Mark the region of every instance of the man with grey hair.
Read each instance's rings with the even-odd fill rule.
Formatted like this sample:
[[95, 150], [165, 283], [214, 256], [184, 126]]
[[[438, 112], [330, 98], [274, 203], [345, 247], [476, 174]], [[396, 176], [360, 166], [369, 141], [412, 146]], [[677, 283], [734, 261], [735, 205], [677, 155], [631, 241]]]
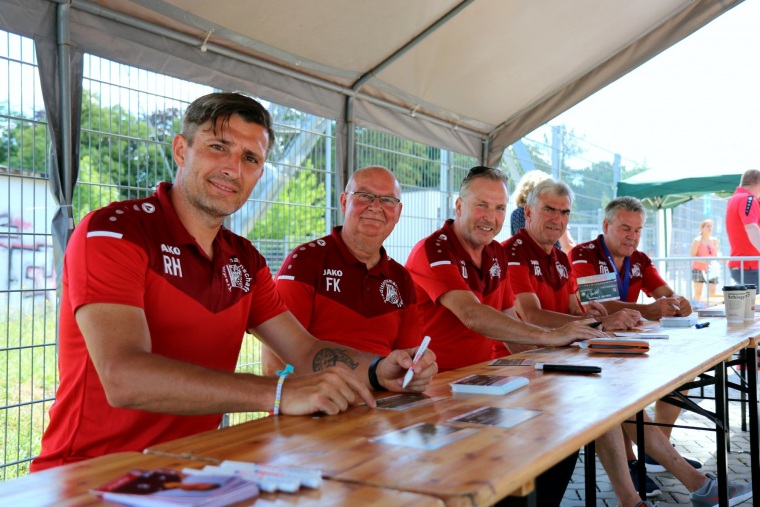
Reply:
[[[676, 295], [662, 278], [647, 255], [637, 249], [646, 214], [643, 204], [636, 198], [624, 196], [610, 201], [606, 207], [602, 233], [594, 240], [580, 244], [571, 250], [572, 267], [576, 278], [601, 274], [615, 273], [620, 296], [620, 301], [607, 301], [602, 303], [608, 311], [624, 308], [636, 309], [648, 320], [657, 320], [664, 316], [687, 315], [691, 314], [691, 306], [686, 298]], [[655, 422], [664, 425], [659, 428], [667, 438], [671, 437], [672, 427], [680, 413], [680, 408], [658, 399], [655, 405]], [[646, 462], [647, 472], [654, 473], [666, 472], [665, 467], [647, 455]], [[626, 451], [634, 483], [637, 479], [636, 458], [629, 443]], [[637, 303], [641, 290], [656, 300], [648, 304]], [[647, 477], [648, 491], [653, 492], [658, 490], [656, 483]], [[688, 463], [698, 470], [702, 465], [698, 461], [687, 459]]]
[[[572, 190], [565, 183], [546, 179], [530, 192], [526, 206], [526, 226], [505, 243], [509, 263], [510, 281], [517, 300], [517, 310], [521, 317], [529, 323], [540, 323], [546, 326], [558, 326], [580, 319], [582, 313], [572, 268], [566, 255], [553, 245], [566, 229], [569, 220], [573, 198]], [[702, 475], [681, 457], [658, 428], [646, 424], [644, 428], [648, 451], [690, 491], [693, 504], [699, 506], [710, 505], [710, 498], [717, 495], [717, 479]], [[626, 460], [625, 441], [622, 428], [618, 425], [596, 440], [597, 453], [608, 475], [620, 506], [632, 506], [651, 505], [640, 500], [630, 477], [630, 468]], [[607, 330], [636, 326], [641, 316], [636, 310], [624, 308], [600, 319]], [[738, 501], [752, 496], [748, 486], [729, 483], [730, 496]], [[630, 438], [636, 438], [634, 425], [623, 425]]]
[[[504, 243], [507, 252], [510, 269], [510, 282], [517, 299], [517, 313], [528, 322], [539, 322], [550, 327], [558, 327], [573, 321], [586, 318], [591, 315], [601, 322], [601, 329], [627, 329], [636, 326], [641, 318], [639, 312], [632, 310], [610, 313], [598, 303], [592, 301], [588, 315], [576, 296], [577, 286], [567, 255], [553, 246], [567, 228], [574, 194], [567, 184], [549, 179], [538, 184], [529, 194], [526, 205], [526, 226]], [[537, 319], [536, 314], [542, 315]]]
[[[605, 209], [605, 217], [603, 223], [603, 233], [594, 240], [578, 245], [571, 250], [570, 257], [576, 278], [598, 274], [615, 273], [617, 278], [620, 297], [619, 301], [607, 301], [602, 303], [609, 313], [625, 308], [639, 311], [647, 320], [657, 320], [666, 316], [687, 316], [691, 314], [692, 308], [687, 298], [676, 294], [673, 290], [661, 277], [648, 256], [637, 249], [646, 217], [646, 212], [641, 202], [634, 197], [619, 197], [609, 202]], [[641, 291], [655, 300], [651, 303], [645, 304], [637, 303]]]

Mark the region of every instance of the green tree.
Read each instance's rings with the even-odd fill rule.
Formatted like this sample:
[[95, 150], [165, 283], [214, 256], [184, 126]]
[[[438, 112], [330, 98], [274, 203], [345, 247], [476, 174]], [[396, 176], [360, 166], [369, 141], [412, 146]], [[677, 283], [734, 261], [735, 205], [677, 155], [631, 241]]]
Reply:
[[307, 239], [326, 235], [326, 222], [325, 213], [326, 199], [325, 182], [320, 173], [306, 169], [301, 169], [288, 183], [279, 194], [277, 202], [270, 205], [263, 219], [258, 221], [255, 225], [249, 239], [265, 238], [271, 240], [288, 240], [289, 247], [294, 247]]

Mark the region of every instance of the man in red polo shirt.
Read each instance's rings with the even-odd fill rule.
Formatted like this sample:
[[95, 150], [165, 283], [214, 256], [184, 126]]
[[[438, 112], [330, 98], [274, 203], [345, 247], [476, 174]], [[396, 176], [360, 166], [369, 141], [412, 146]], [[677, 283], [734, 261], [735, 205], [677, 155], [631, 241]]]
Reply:
[[[567, 256], [553, 245], [567, 229], [574, 193], [565, 183], [545, 179], [530, 192], [525, 208], [526, 226], [504, 243], [509, 262], [510, 282], [517, 299], [518, 314], [528, 322], [554, 326], [577, 320], [582, 310], [576, 294], [577, 285]], [[697, 505], [704, 505], [708, 498], [717, 497], [717, 479], [701, 474], [682, 458], [659, 429], [650, 425], [644, 425], [648, 451], [690, 491], [692, 500]], [[622, 428], [618, 426], [596, 440], [597, 453], [608, 475], [620, 505], [625, 506], [638, 506], [641, 502], [630, 476]], [[641, 317], [636, 310], [620, 309], [603, 324], [609, 329], [633, 327]], [[729, 483], [730, 496], [738, 501], [752, 496], [749, 486]], [[624, 424], [625, 429], [631, 439], [635, 439], [635, 425]]]
[[[178, 168], [174, 184], [162, 183], [153, 196], [115, 203], [89, 214], [75, 229], [65, 255], [59, 338], [60, 384], [42, 442], [42, 454], [31, 463], [33, 471], [116, 452], [133, 451], [218, 427], [224, 412], [275, 411], [298, 416], [318, 412], [335, 414], [360, 401], [376, 406], [368, 387], [373, 384], [400, 392], [404, 375], [412, 363], [413, 350], [393, 351], [381, 364], [371, 364], [375, 356], [316, 339], [299, 324], [279, 298], [265, 260], [247, 240], [223, 228], [223, 220], [241, 207], [262, 175], [273, 137], [270, 114], [256, 100], [237, 93], [213, 93], [195, 100], [186, 111], [181, 132], [173, 140], [173, 155]], [[298, 375], [286, 379], [233, 372], [245, 331], [254, 333], [294, 367]], [[407, 389], [423, 392], [436, 369], [432, 352], [415, 366], [415, 383]]]
[[[416, 314], [416, 296], [413, 281], [405, 268], [389, 257], [382, 245], [399, 220], [402, 209], [400, 186], [392, 172], [384, 167], [368, 167], [355, 171], [340, 198], [340, 207], [344, 217], [344, 225], [333, 228], [332, 234], [300, 245], [285, 260], [275, 278], [277, 290], [290, 310], [303, 326], [314, 336], [383, 357], [403, 343], [419, 345], [423, 337]], [[265, 373], [272, 374], [284, 364], [266, 346], [262, 351], [262, 362]]]
[[[600, 274], [615, 273], [618, 281], [620, 300], [602, 302], [609, 313], [624, 308], [638, 310], [643, 317], [649, 320], [657, 320], [665, 316], [688, 316], [693, 312], [688, 299], [675, 293], [660, 276], [657, 270], [648, 256], [637, 249], [646, 217], [646, 212], [640, 201], [632, 197], [620, 197], [611, 201], [605, 208], [605, 216], [602, 227], [603, 233], [594, 240], [578, 245], [571, 250], [570, 255], [573, 271], [576, 278]], [[656, 300], [648, 304], [637, 303], [641, 291]]]
[[[642, 316], [650, 320], [658, 320], [664, 316], [687, 316], [693, 311], [687, 298], [677, 295], [661, 277], [649, 257], [637, 249], [646, 217], [646, 212], [641, 201], [632, 197], [620, 197], [611, 201], [605, 208], [605, 217], [603, 223], [603, 233], [594, 240], [578, 245], [571, 250], [570, 255], [574, 275], [578, 278], [615, 272], [621, 301], [606, 301], [601, 303], [611, 312], [624, 307], [640, 311]], [[663, 401], [657, 401], [655, 405], [655, 422], [664, 425], [659, 427], [669, 440], [673, 425], [681, 412], [680, 408]], [[647, 455], [646, 466], [648, 472], [659, 473], [666, 471], [664, 467]], [[656, 299], [647, 304], [637, 303], [641, 292]], [[627, 450], [629, 463], [636, 459], [630, 444]], [[699, 461], [686, 459], [696, 469], [703, 467]]]
[[[760, 204], [757, 200], [760, 196], [760, 170], [752, 169], [744, 172], [739, 185], [727, 204], [726, 215], [726, 229], [731, 249], [730, 256], [760, 256]], [[758, 285], [758, 261], [732, 261], [728, 263], [734, 282]]]
[[[494, 238], [501, 231], [506, 215], [508, 192], [506, 175], [498, 169], [479, 166], [471, 169], [461, 185], [456, 204], [456, 218], [445, 222], [443, 227], [415, 245], [406, 263], [416, 286], [420, 321], [425, 334], [431, 337], [430, 347], [435, 350], [440, 370], [451, 370], [491, 359], [494, 343], [503, 350], [506, 344], [561, 346], [575, 341], [605, 335], [587, 325], [591, 320], [576, 322], [554, 329], [527, 324], [517, 319], [513, 307], [514, 297], [510, 289], [504, 250]], [[578, 453], [574, 453], [554, 467], [538, 477], [536, 482], [537, 504], [545, 507], [558, 506], [575, 467]]]

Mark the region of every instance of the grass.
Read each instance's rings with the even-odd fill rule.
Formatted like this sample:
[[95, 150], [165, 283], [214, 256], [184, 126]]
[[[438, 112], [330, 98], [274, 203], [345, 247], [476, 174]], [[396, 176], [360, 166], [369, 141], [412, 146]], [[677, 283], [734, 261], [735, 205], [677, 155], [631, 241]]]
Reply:
[[27, 474], [30, 460], [39, 453], [41, 435], [47, 420], [47, 411], [52, 403], [57, 381], [56, 352], [56, 316], [54, 306], [42, 298], [22, 299], [18, 305], [1, 305], [13, 311], [0, 316], [0, 480], [7, 480]]
[[[34, 301], [23, 300], [18, 307], [0, 302], [0, 308], [10, 308], [9, 312], [0, 315], [0, 482], [29, 474], [29, 462], [39, 454], [42, 434], [48, 422], [47, 413], [52, 404], [57, 386], [56, 316], [55, 307], [41, 297]], [[246, 333], [238, 361], [237, 372], [260, 373], [261, 346], [257, 339]], [[236, 413], [225, 416], [225, 425], [233, 425], [261, 417], [264, 413]]]

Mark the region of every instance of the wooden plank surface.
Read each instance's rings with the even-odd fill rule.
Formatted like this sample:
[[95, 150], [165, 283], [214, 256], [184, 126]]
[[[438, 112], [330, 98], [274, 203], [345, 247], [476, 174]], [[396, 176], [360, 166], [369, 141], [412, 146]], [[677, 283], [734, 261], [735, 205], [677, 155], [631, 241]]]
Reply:
[[[669, 392], [732, 355], [748, 344], [747, 336], [758, 333], [755, 325], [726, 327], [725, 319], [711, 319], [711, 327], [698, 330], [692, 328], [662, 328], [651, 322], [647, 330], [670, 334], [669, 340], [652, 340], [650, 353], [645, 355], [619, 355], [593, 354], [575, 347], [543, 350], [511, 356], [532, 361], [595, 365], [603, 367], [602, 375], [578, 375], [537, 372], [532, 366], [506, 367], [489, 367], [485, 363], [437, 376], [426, 395], [444, 398], [431, 404], [400, 411], [373, 409], [361, 405], [337, 416], [307, 417], [272, 417], [151, 447], [150, 452], [178, 454], [190, 458], [231, 459], [320, 469], [327, 476], [335, 479], [439, 496], [449, 505], [487, 505], [521, 488], [530, 488], [533, 478], [560, 460]], [[483, 406], [536, 410], [542, 412], [539, 416], [512, 428], [480, 427], [477, 433], [435, 451], [371, 442], [374, 437], [420, 422], [451, 426], [448, 419]], [[448, 382], [471, 373], [483, 372], [530, 377], [530, 385], [503, 396], [451, 394]]]
[[[201, 468], [209, 462], [184, 459], [177, 457], [135, 453], [113, 454], [78, 463], [39, 472], [20, 478], [0, 483], [0, 504], [9, 506], [28, 507], [54, 506], [59, 507], [84, 507], [116, 504], [102, 501], [87, 491], [133, 469], [171, 468], [180, 470], [185, 467]], [[238, 502], [235, 506], [265, 505], [269, 507], [332, 507], [340, 505], [363, 506], [443, 507], [443, 502], [439, 499], [429, 496], [356, 484], [326, 480], [319, 489], [302, 488], [297, 494], [275, 493], [262, 493], [257, 497]]]

